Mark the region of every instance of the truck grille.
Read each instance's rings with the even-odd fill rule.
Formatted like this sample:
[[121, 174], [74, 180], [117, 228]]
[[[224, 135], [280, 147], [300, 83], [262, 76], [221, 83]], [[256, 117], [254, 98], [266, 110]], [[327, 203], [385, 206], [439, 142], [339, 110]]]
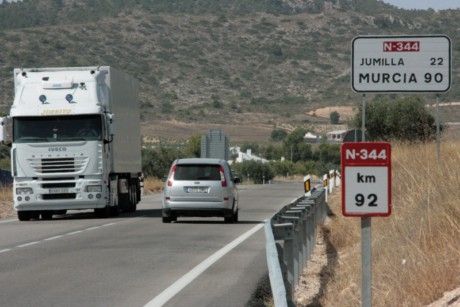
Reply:
[[88, 159], [84, 157], [78, 157], [74, 158], [51, 158], [33, 159], [29, 159], [30, 164], [34, 171], [38, 173], [44, 174], [53, 173], [73, 173], [82, 171], [86, 166]]
[[76, 193], [63, 193], [61, 194], [43, 194], [42, 197], [43, 200], [48, 200], [65, 199], [75, 199], [76, 197]]

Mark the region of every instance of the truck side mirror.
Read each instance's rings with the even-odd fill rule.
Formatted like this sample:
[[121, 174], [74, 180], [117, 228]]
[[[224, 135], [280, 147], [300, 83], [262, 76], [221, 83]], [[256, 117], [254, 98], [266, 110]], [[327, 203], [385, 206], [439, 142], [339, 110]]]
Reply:
[[12, 119], [9, 117], [0, 117], [0, 123], [1, 127], [0, 132], [0, 142], [8, 146], [10, 146], [11, 145], [13, 140], [12, 136], [13, 132], [12, 125]]
[[107, 128], [107, 135], [104, 139], [104, 143], [107, 144], [113, 141], [114, 129], [114, 125], [113, 121], [114, 117], [113, 114], [107, 114], [106, 118], [107, 120], [106, 126]]

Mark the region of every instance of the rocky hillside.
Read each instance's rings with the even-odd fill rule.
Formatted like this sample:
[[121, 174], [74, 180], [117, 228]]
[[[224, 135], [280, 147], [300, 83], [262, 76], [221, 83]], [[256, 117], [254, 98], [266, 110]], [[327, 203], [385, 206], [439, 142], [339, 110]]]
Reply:
[[[410, 11], [400, 10], [375, 0], [338, 0], [334, 1], [316, 0], [186, 0], [26, 0], [22, 2], [0, 5], [0, 102], [5, 111], [12, 100], [12, 68], [17, 67], [112, 65], [130, 73], [140, 80], [142, 85], [141, 98], [144, 120], [173, 118], [183, 121], [205, 121], [231, 123], [242, 113], [269, 113], [280, 121], [290, 122], [293, 116], [323, 105], [350, 105], [360, 98], [350, 90], [350, 40], [358, 34], [409, 34], [444, 33], [450, 35], [454, 42], [453, 53], [459, 60], [460, 46], [457, 41], [460, 31], [460, 10], [440, 11]], [[450, 92], [442, 100], [460, 100], [460, 88], [454, 84]], [[458, 84], [460, 70], [454, 71], [454, 82]]]

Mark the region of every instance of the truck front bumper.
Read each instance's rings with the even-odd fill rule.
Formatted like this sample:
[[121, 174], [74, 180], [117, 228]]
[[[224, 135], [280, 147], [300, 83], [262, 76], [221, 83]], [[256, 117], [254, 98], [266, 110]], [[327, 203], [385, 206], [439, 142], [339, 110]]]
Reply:
[[[75, 180], [68, 180], [60, 182], [54, 180], [53, 182], [36, 180], [15, 182], [13, 186], [13, 197], [14, 209], [17, 211], [54, 210], [77, 210], [103, 208], [108, 205], [109, 201], [108, 193], [108, 189], [103, 185], [101, 180], [85, 179], [77, 179]], [[16, 188], [25, 188], [23, 187], [31, 188], [34, 193], [22, 194], [16, 194]], [[101, 185], [101, 190], [97, 192], [87, 192], [86, 186]], [[58, 187], [61, 185], [66, 187]]]

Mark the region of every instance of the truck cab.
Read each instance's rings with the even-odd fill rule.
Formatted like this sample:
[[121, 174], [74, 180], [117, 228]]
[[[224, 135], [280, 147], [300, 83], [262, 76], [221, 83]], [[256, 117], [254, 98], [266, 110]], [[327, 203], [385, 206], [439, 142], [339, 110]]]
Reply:
[[61, 214], [69, 210], [93, 209], [98, 217], [105, 217], [118, 214], [119, 210], [135, 211], [137, 203], [140, 199], [140, 177], [141, 173], [140, 150], [139, 108], [137, 100], [137, 82], [129, 76], [110, 67], [83, 67], [71, 68], [14, 69], [15, 97], [8, 120], [12, 129], [11, 138], [11, 167], [12, 165], [14, 207], [20, 220], [38, 219], [40, 215], [44, 219], [52, 218], [53, 214]]

